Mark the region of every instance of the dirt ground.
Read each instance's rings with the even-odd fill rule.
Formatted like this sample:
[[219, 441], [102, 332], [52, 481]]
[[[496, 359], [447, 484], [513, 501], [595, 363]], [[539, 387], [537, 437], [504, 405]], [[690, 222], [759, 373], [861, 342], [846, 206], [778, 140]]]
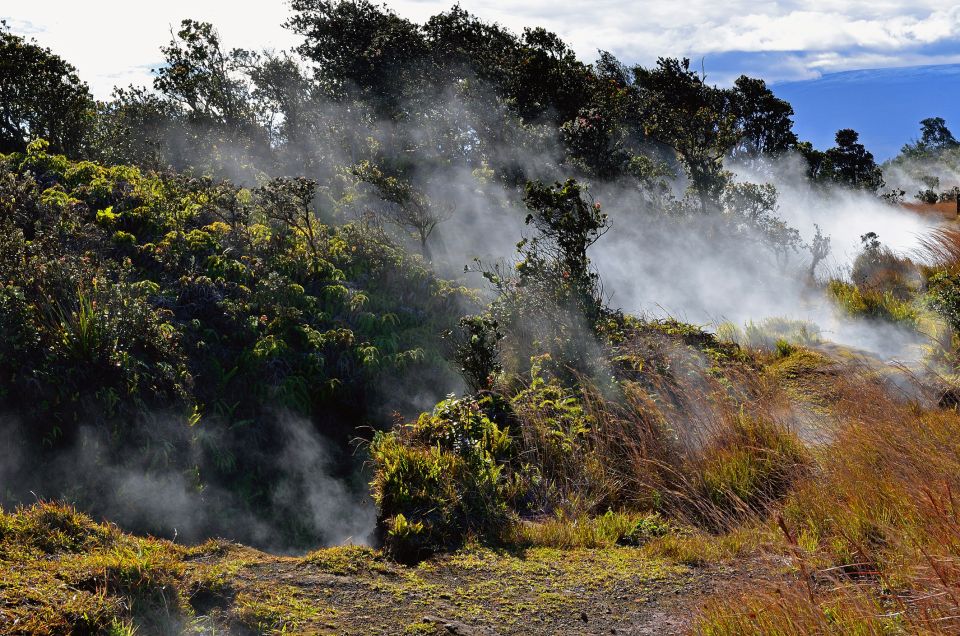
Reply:
[[497, 634], [678, 634], [690, 632], [698, 609], [706, 599], [731, 596], [755, 579], [772, 577], [777, 564], [754, 558], [731, 565], [684, 565], [651, 558], [635, 548], [561, 550], [542, 548], [505, 552], [476, 547], [409, 567], [390, 562], [374, 551], [358, 547], [325, 549], [302, 558], [276, 557], [238, 546], [229, 546], [222, 554], [197, 557], [195, 565], [207, 575], [222, 576], [221, 586], [194, 595], [191, 601], [197, 616], [186, 630], [207, 633], [225, 631], [233, 633], [283, 631], [290, 633], [339, 634], [449, 634], [465, 636], [491, 636]]

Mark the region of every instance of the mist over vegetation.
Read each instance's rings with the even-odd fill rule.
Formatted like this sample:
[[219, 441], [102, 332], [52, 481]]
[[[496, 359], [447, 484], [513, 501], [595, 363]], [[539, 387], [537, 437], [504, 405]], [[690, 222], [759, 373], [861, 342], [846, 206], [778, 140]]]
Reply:
[[[109, 101], [94, 101], [71, 65], [36, 43], [0, 29], [0, 503], [7, 509], [38, 499], [58, 499], [128, 530], [191, 542], [219, 536], [283, 552], [348, 542], [376, 545], [397, 561], [412, 563], [470, 542], [639, 544], [685, 527], [716, 535], [777, 517], [792, 547], [800, 531], [819, 564], [881, 558], [870, 541], [890, 547], [920, 504], [913, 481], [956, 480], [955, 442], [930, 443], [960, 429], [955, 412], [960, 320], [960, 232], [955, 226], [960, 188], [960, 143], [933, 112], [897, 157], [879, 166], [851, 128], [836, 131], [834, 147], [818, 149], [793, 134], [793, 110], [760, 80], [743, 76], [727, 87], [714, 86], [686, 59], [661, 58], [651, 67], [628, 67], [607, 53], [586, 65], [555, 34], [535, 28], [515, 34], [455, 7], [418, 25], [367, 1], [294, 0], [287, 27], [303, 39], [295, 51], [224, 51], [215, 25], [185, 19], [166, 44], [152, 86], [118, 87]], [[810, 505], [818, 478], [845, 494], [850, 484], [833, 443], [848, 439], [859, 471], [898, 417], [919, 431], [897, 462], [913, 462], [875, 494], [904, 518], [857, 509], [863, 524], [838, 530], [831, 514], [849, 514], [841, 497]], [[876, 431], [853, 416], [857, 396], [869, 396]], [[2, 542], [28, 520], [22, 511], [0, 524]], [[941, 536], [911, 517], [919, 544]], [[715, 621], [735, 632], [738, 619], [716, 610]], [[876, 370], [892, 360], [898, 373]]]

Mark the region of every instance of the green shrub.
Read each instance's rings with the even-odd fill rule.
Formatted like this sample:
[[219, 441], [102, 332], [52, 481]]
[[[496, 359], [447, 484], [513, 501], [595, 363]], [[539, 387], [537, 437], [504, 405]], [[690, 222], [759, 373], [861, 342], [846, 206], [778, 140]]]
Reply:
[[594, 423], [585, 411], [581, 402], [573, 392], [563, 386], [547, 369], [553, 361], [548, 354], [533, 359], [531, 363], [531, 381], [528, 387], [518, 393], [511, 401], [513, 409], [522, 423], [525, 451], [532, 457], [536, 457], [536, 464], [546, 477], [562, 481], [569, 477], [571, 470], [579, 470], [574, 453], [582, 446], [582, 442]]
[[664, 536], [675, 530], [675, 527], [658, 513], [653, 513], [639, 517], [631, 528], [619, 538], [618, 543], [622, 545], [629, 545], [638, 546], [643, 544], [651, 539]]
[[784, 358], [788, 357], [794, 353], [796, 349], [792, 344], [781, 338], [777, 340], [775, 347], [777, 357]]
[[503, 337], [496, 320], [487, 315], [463, 317], [459, 322], [461, 334], [454, 351], [454, 358], [460, 365], [460, 373], [473, 391], [487, 390], [491, 388], [496, 374], [503, 369], [498, 358], [500, 341]]
[[[315, 543], [319, 538], [297, 527], [303, 511], [273, 509], [273, 489], [285, 471], [276, 458], [286, 443], [277, 411], [291, 411], [314, 422], [318, 433], [346, 451], [358, 425], [387, 428], [391, 409], [407, 407], [396, 396], [417, 395], [448, 370], [438, 334], [452, 329], [473, 297], [461, 287], [438, 279], [425, 264], [361, 223], [333, 227], [322, 223], [308, 187], [294, 203], [207, 178], [169, 173], [143, 173], [129, 166], [103, 166], [50, 155], [44, 143], [34, 143], [25, 155], [7, 156], [0, 163], [0, 406], [19, 421], [36, 450], [57, 452], [72, 443], [81, 426], [90, 426], [109, 449], [111, 462], [144, 462], [143, 453], [181, 468], [192, 467], [200, 488], [214, 484], [228, 490], [263, 518], [276, 521], [300, 541]], [[172, 428], [152, 426], [160, 415], [173, 421]]]
[[638, 546], [655, 536], [660, 536], [660, 531], [669, 531], [669, 526], [656, 514], [652, 515], [608, 510], [602, 514], [593, 516], [582, 514], [572, 516], [563, 511], [559, 511], [548, 518], [522, 522], [514, 527], [510, 537], [511, 543], [521, 546], [551, 547], [565, 549], [592, 548], [608, 548], [618, 545]]
[[927, 297], [930, 307], [942, 317], [955, 331], [960, 332], [960, 276], [946, 271], [940, 271], [933, 274], [928, 281], [928, 293]]
[[501, 462], [509, 459], [513, 450], [513, 442], [508, 428], [500, 428], [489, 416], [488, 411], [494, 410], [498, 405], [498, 398], [490, 395], [479, 400], [471, 398], [449, 398], [437, 404], [432, 413], [423, 413], [412, 427], [411, 436], [414, 441], [425, 446], [436, 446], [447, 452], [452, 452], [468, 458], [478, 452], [484, 456]]
[[422, 558], [434, 550], [459, 546], [470, 536], [495, 538], [509, 526], [506, 500], [507, 484], [503, 465], [497, 461], [497, 456], [509, 453], [509, 434], [476, 410], [476, 405], [465, 399], [445, 401], [432, 415], [424, 415], [414, 426], [388, 433], [376, 433], [370, 450], [376, 471], [372, 487], [385, 535], [385, 547], [396, 558], [407, 561]]

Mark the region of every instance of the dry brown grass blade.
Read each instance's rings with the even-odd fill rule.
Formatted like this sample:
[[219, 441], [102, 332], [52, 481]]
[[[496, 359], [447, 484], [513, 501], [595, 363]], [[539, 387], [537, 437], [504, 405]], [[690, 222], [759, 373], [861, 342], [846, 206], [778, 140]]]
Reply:
[[944, 268], [952, 269], [960, 266], [960, 228], [948, 227], [939, 227], [920, 237], [919, 241], [920, 247], [916, 249], [916, 253], [920, 260], [929, 265]]

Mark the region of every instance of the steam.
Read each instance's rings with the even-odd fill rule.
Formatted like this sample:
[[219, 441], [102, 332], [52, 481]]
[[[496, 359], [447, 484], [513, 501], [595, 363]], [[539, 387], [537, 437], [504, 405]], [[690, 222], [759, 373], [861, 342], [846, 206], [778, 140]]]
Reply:
[[[41, 463], [26, 453], [25, 431], [11, 417], [0, 421], [0, 503], [7, 506], [39, 499], [55, 499], [71, 503], [94, 516], [112, 521], [124, 528], [193, 543], [212, 536], [224, 536], [270, 550], [288, 552], [300, 549], [319, 537], [327, 544], [368, 544], [372, 541], [375, 523], [375, 509], [360, 475], [351, 481], [334, 475], [334, 456], [330, 444], [320, 437], [309, 422], [289, 415], [279, 416], [283, 448], [276, 458], [281, 473], [269, 496], [270, 517], [256, 514], [236, 494], [218, 486], [200, 486], [199, 473], [204, 471], [199, 455], [194, 453], [191, 468], [157, 465], [155, 452], [146, 447], [120, 458], [112, 457], [103, 433], [91, 426], [81, 427], [74, 446]], [[171, 418], [158, 418], [150, 424], [162, 428], [154, 433], [174, 440], [183, 435], [184, 422]], [[289, 520], [294, 520], [301, 526], [304, 542], [290, 542]]]
[[[715, 330], [725, 321], [740, 325], [776, 318], [813, 323], [825, 339], [860, 350], [883, 359], [894, 359], [912, 365], [920, 363], [926, 338], [912, 330], [874, 321], [853, 319], [841, 313], [807, 277], [811, 256], [805, 251], [791, 252], [787, 264], [779, 264], [758, 236], [717, 232], [716, 220], [692, 214], [677, 218], [651, 206], [646, 196], [633, 183], [592, 183], [591, 194], [610, 216], [612, 229], [591, 250], [590, 256], [603, 281], [610, 305], [628, 312], [655, 317], [670, 316]], [[885, 202], [869, 194], [836, 187], [813, 186], [806, 180], [802, 158], [790, 155], [759, 173], [744, 167], [734, 168], [736, 181], [774, 184], [778, 193], [778, 216], [800, 232], [804, 243], [810, 243], [818, 226], [831, 240], [831, 253], [818, 267], [818, 276], [846, 278], [861, 247], [861, 235], [875, 231], [885, 245], [898, 254], [911, 255], [919, 248], [919, 239], [936, 226], [934, 221]], [[437, 228], [434, 267], [451, 276], [471, 259], [493, 260], [513, 258], [516, 240], [526, 231], [522, 221], [525, 215], [517, 192], [477, 181], [474, 175], [466, 171], [437, 177], [431, 196], [457, 202], [457, 215]], [[551, 165], [552, 156], [546, 156], [540, 166]]]
[[[368, 188], [352, 185], [343, 168], [380, 156], [396, 158], [411, 167], [407, 177], [430, 198], [454, 209], [453, 217], [441, 223], [429, 240], [433, 267], [442, 277], [458, 278], [471, 260], [511, 260], [524, 229], [519, 193], [491, 174], [505, 169], [522, 179], [560, 180], [573, 176], [589, 181], [575, 166], [566, 164], [559, 128], [547, 121], [522, 122], [485, 82], [475, 77], [419, 93], [400, 106], [403, 117], [380, 119], [372, 107], [354, 100], [335, 101], [314, 94], [298, 105], [297, 131], [267, 161], [228, 139], [217, 142], [222, 151], [214, 158], [203, 144], [190, 146], [181, 130], [167, 130], [167, 146], [175, 149], [181, 167], [216, 165], [220, 174], [249, 185], [278, 173], [304, 175], [317, 179], [328, 195], [319, 205], [323, 218], [339, 221], [360, 217], [379, 204]], [[842, 317], [807, 281], [808, 253], [795, 254], [785, 268], [776, 264], [758, 237], [729, 237], [716, 232], [711, 219], [673, 218], [651, 207], [648, 194], [640, 191], [635, 181], [625, 179], [614, 183], [594, 183], [592, 192], [610, 216], [614, 229], [590, 251], [612, 305], [628, 312], [657, 316], [670, 315], [714, 328], [726, 320], [739, 324], [775, 316], [816, 323], [829, 339], [884, 357], [917, 361], [916, 348], [923, 337], [896, 327]], [[729, 166], [739, 180], [776, 185], [779, 196], [779, 216], [809, 243], [817, 226], [831, 239], [832, 253], [818, 271], [844, 277], [859, 250], [861, 234], [876, 232], [885, 246], [899, 253], [910, 253], [919, 246], [918, 238], [932, 227], [930, 222], [862, 193], [811, 186], [805, 178], [801, 156], [789, 156], [759, 171], [743, 166]], [[912, 195], [922, 187], [917, 170], [935, 174], [933, 166], [888, 166], [887, 183]], [[427, 386], [412, 391], [418, 404], [443, 397], [449, 386], [438, 392]], [[959, 182], [957, 171], [940, 166], [941, 183]], [[394, 227], [393, 235], [415, 252], [417, 245]], [[682, 196], [683, 179], [674, 184], [674, 196]], [[301, 66], [302, 77], [290, 81], [309, 83], [308, 72]], [[289, 94], [302, 94], [299, 85], [290, 85]], [[466, 279], [467, 284], [482, 287], [480, 280]], [[291, 123], [280, 118], [277, 131]], [[477, 156], [483, 156], [488, 164], [477, 166]], [[291, 58], [299, 65], [306, 63], [294, 53]]]
[[960, 185], [960, 159], [955, 151], [945, 151], [941, 154], [921, 157], [903, 157], [884, 165], [884, 177], [887, 183], [888, 187], [900, 189], [905, 192], [904, 201], [916, 201], [916, 196], [919, 192], [931, 189], [932, 184], [925, 180], [931, 178], [935, 180], [936, 186], [932, 188], [937, 193], [951, 190], [955, 187]]
[[[216, 167], [215, 173], [249, 186], [281, 173], [314, 177], [323, 189], [317, 210], [326, 221], [345, 222], [362, 216], [378, 203], [368, 190], [353, 184], [344, 168], [379, 155], [415, 158], [410, 178], [429, 198], [451, 205], [456, 212], [431, 235], [432, 265], [439, 275], [482, 288], [482, 280], [463, 277], [463, 266], [476, 259], [487, 262], [512, 259], [526, 227], [518, 189], [506, 185], [492, 173], [506, 167], [523, 179], [558, 181], [572, 175], [589, 182], [574, 166], [564, 165], [559, 130], [550, 123], [522, 123], [480, 81], [419, 98], [431, 101], [429, 110], [413, 102], [401, 121], [380, 120], [361, 104], [314, 99], [304, 107], [304, 131], [268, 159], [254, 156], [243, 144], [218, 139], [216, 156], [211, 156], [209, 146], [186, 142], [195, 132], [169, 128], [162, 133], [174, 164], [181, 169]], [[122, 458], [110, 457], [104, 436], [92, 426], [82, 428], [74, 445], [38, 471], [36, 458], [23, 454], [25, 433], [14, 420], [0, 421], [0, 502], [28, 501], [35, 496], [63, 498], [126, 527], [192, 541], [218, 534], [284, 552], [297, 547], [281, 539], [281, 528], [292, 522], [307, 536], [320, 536], [328, 543], [372, 541], [376, 515], [362, 473], [338, 474], [337, 448], [318, 434], [315, 424], [285, 413], [276, 416], [282, 441], [280, 452], [271, 458], [281, 478], [266, 487], [270, 519], [254, 513], [239, 496], [217, 485], [201, 487], [205, 459], [196, 451], [198, 443], [229, 443], [205, 438], [201, 423], [195, 439], [183, 442], [195, 453], [186, 464], [172, 467], [157, 459], [156, 448]], [[609, 215], [613, 229], [591, 249], [590, 256], [603, 281], [609, 304], [629, 313], [671, 317], [717, 329], [725, 320], [740, 325], [775, 317], [814, 323], [827, 339], [885, 358], [917, 363], [923, 335], [893, 326], [843, 317], [807, 279], [810, 255], [797, 252], [781, 267], [759, 236], [718, 232], [716, 220], [693, 214], [672, 216], [655, 207], [634, 180], [592, 183], [590, 192]], [[789, 156], [761, 170], [732, 165], [736, 180], [773, 184], [779, 193], [777, 214], [809, 243], [817, 225], [831, 238], [832, 253], [819, 272], [846, 275], [859, 251], [861, 235], [874, 231], [895, 252], [910, 253], [933, 223], [865, 194], [810, 186], [805, 177], [801, 157]], [[428, 408], [461, 385], [439, 371], [410, 380], [386, 379], [380, 393], [389, 397], [371, 409], [386, 421], [394, 404], [405, 416]], [[150, 423], [156, 440], [181, 440], [186, 433], [182, 420], [160, 416]], [[921, 185], [904, 169], [887, 178], [912, 195]], [[491, 165], [479, 166], [461, 158], [479, 148]], [[399, 229], [387, 229], [414, 252], [417, 244]], [[680, 198], [684, 184], [676, 183], [673, 194]]]
[[[613, 304], [631, 312], [675, 317], [715, 329], [725, 321], [740, 325], [778, 318], [813, 323], [826, 339], [882, 357], [916, 365], [920, 360], [925, 337], [912, 331], [887, 324], [850, 318], [842, 314], [807, 278], [811, 255], [804, 251], [792, 253], [785, 266], [778, 264], [759, 238], [727, 237], [711, 232], [710, 222], [696, 218], [677, 221], [638, 223], [617, 206], [617, 214], [612, 217], [614, 227], [592, 256], [613, 296]], [[861, 246], [861, 235], [876, 231], [885, 245], [897, 253], [908, 254], [919, 248], [919, 239], [934, 226], [932, 222], [864, 193], [844, 189], [815, 187], [806, 180], [800, 158], [792, 155], [772, 165], [762, 175], [743, 167], [734, 167], [736, 180], [775, 185], [778, 193], [778, 216], [799, 231], [805, 244], [811, 242], [817, 226], [831, 238], [832, 253], [818, 268], [818, 274], [847, 278]]]
[[273, 500], [277, 507], [287, 510], [306, 510], [305, 520], [310, 530], [317, 535], [325, 537], [328, 543], [340, 544], [345, 542], [368, 544], [372, 538], [376, 521], [376, 511], [369, 496], [362, 496], [364, 483], [354, 484], [354, 489], [349, 488], [347, 483], [330, 475], [331, 458], [327, 444], [317, 435], [310, 423], [300, 418], [284, 418], [286, 444], [278, 459], [284, 469], [285, 476], [274, 489]]

